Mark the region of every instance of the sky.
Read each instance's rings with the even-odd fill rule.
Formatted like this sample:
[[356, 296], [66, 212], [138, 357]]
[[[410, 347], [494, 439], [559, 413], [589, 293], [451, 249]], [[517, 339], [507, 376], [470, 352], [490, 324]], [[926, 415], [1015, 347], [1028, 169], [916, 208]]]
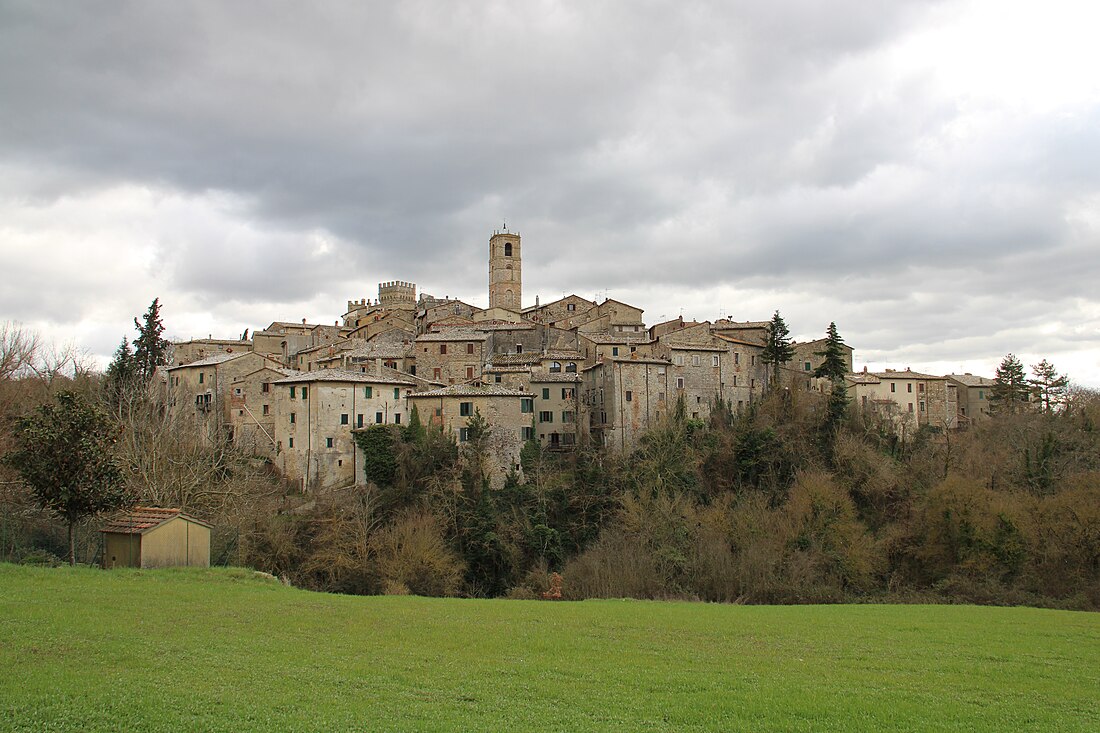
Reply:
[[374, 297], [382, 280], [413, 280], [421, 291], [487, 306], [487, 241], [504, 224], [523, 236], [524, 305], [569, 294], [621, 300], [643, 307], [647, 324], [672, 318], [766, 320], [778, 309], [799, 341], [818, 338], [834, 320], [861, 367], [991, 374], [1009, 351], [1029, 366], [1046, 357], [1078, 383], [1100, 388], [1100, 170], [1100, 4], [1086, 2], [791, 0], [700, 2], [461, 2], [51, 2], [0, 0], [0, 321], [17, 321], [57, 343], [75, 343], [104, 363], [154, 297], [160, 297], [168, 336], [230, 338], [279, 320], [335, 323], [351, 299]]

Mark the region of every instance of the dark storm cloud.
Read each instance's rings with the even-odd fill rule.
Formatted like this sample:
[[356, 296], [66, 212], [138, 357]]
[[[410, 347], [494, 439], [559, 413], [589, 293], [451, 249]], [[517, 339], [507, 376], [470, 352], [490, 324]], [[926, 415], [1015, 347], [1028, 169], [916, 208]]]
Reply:
[[[790, 309], [816, 328], [825, 307], [849, 319], [863, 342], [885, 350], [911, 344], [1008, 350], [980, 340], [1015, 325], [1030, 329], [1096, 301], [1096, 192], [1100, 190], [1100, 117], [1094, 104], [1083, 114], [986, 104], [980, 87], [947, 93], [937, 61], [906, 67], [903, 48], [917, 34], [948, 26], [971, 5], [924, 2], [875, 4], [806, 2], [560, 3], [409, 2], [399, 3], [0, 3], [0, 164], [15, 177], [0, 188], [0, 204], [43, 211], [27, 228], [74, 200], [132, 200], [134, 188], [154, 192], [145, 205], [171, 209], [150, 219], [137, 238], [154, 252], [150, 268], [198, 308], [269, 303], [289, 311], [318, 300], [368, 296], [379, 279], [410, 278], [438, 296], [483, 292], [485, 239], [505, 219], [525, 234], [525, 294], [613, 292], [646, 300], [651, 290], [688, 303], [696, 291], [742, 292], [734, 304], [760, 301]], [[103, 278], [83, 277], [57, 284], [74, 295], [99, 293]], [[972, 50], [980, 56], [998, 29], [981, 26]], [[103, 223], [86, 211], [71, 218], [86, 228]], [[1060, 339], [1098, 343], [1090, 329]], [[649, 310], [677, 312], [677, 303], [658, 303]], [[16, 286], [8, 299], [20, 303], [28, 293]], [[40, 317], [64, 319], [57, 307]]]

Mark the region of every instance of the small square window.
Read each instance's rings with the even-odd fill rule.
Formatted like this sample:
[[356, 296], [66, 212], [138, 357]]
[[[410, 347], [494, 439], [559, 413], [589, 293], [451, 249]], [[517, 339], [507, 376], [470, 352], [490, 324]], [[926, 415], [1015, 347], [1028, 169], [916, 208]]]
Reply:
[[341, 425], [348, 425], [349, 423], [349, 415], [347, 414], [341, 414], [341, 416], [340, 421]]
[[473, 407], [472, 402], [460, 402], [460, 416], [464, 417], [468, 417], [473, 415]]

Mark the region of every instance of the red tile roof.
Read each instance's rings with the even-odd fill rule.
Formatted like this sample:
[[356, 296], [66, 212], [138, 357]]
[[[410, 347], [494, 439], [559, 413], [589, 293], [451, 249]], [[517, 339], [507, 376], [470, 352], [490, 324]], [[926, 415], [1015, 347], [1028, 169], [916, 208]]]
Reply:
[[135, 507], [135, 508], [109, 519], [100, 531], [110, 533], [135, 534], [143, 534], [168, 521], [177, 517], [181, 517], [187, 520], [210, 528], [212, 525], [187, 515], [181, 509], [150, 507]]

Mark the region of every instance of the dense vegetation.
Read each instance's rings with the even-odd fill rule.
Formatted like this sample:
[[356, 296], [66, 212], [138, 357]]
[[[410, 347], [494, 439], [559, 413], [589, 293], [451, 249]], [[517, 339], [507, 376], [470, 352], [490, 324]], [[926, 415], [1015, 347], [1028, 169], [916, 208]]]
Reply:
[[480, 730], [659, 730], [848, 731], [853, 730], [1094, 731], [1100, 728], [1097, 657], [1100, 653], [1100, 615], [1042, 609], [959, 606], [843, 606], [757, 607], [625, 601], [567, 603], [344, 596], [303, 592], [237, 569], [102, 572], [83, 568], [40, 569], [0, 564], [0, 665], [17, 673], [0, 676], [0, 728], [13, 731]]
[[[502, 489], [488, 488], [489, 426], [475, 415], [463, 445], [413, 419], [408, 426], [376, 426], [358, 435], [370, 484], [315, 496], [296, 496], [261, 458], [239, 454], [219, 435], [163, 411], [137, 369], [114, 370], [105, 378], [80, 369], [53, 372], [40, 367], [0, 373], [0, 410], [9, 417], [25, 414], [70, 389], [100, 402], [115, 422], [117, 459], [125, 489], [136, 502], [183, 507], [215, 524], [213, 559], [218, 564], [248, 565], [281, 576], [302, 587], [348, 593], [536, 597], [548, 588], [550, 571], [563, 574], [565, 597], [679, 598], [752, 603], [795, 603], [859, 601], [956, 601], [1100, 609], [1100, 399], [1090, 391], [1058, 389], [1038, 410], [1016, 405], [962, 433], [925, 430], [903, 443], [887, 425], [857, 418], [846, 409], [842, 390], [824, 394], [778, 389], [741, 416], [720, 405], [706, 424], [675, 411], [629, 455], [611, 455], [591, 449], [552, 454], [531, 441], [522, 452], [522, 476], [510, 476]], [[0, 558], [17, 561], [65, 554], [65, 536], [10, 468], [0, 466]], [[98, 547], [94, 522], [78, 533], [80, 559], [94, 561]], [[11, 433], [3, 431], [0, 453], [11, 450]]]

